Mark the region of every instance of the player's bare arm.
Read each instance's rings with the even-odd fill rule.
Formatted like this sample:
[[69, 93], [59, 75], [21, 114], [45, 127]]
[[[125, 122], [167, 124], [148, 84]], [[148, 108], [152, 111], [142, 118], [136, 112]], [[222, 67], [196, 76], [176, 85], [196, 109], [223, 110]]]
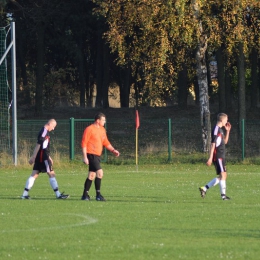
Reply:
[[29, 160], [29, 164], [33, 164], [35, 161], [35, 159], [40, 148], [40, 144], [36, 144], [33, 154]]
[[225, 134], [224, 141], [226, 145], [228, 143], [230, 131], [232, 126], [231, 125], [228, 121], [225, 126], [226, 132], [226, 136]]
[[49, 159], [51, 162], [53, 166], [53, 161], [51, 157], [49, 155]]
[[112, 153], [117, 157], [120, 155], [119, 151], [114, 149], [113, 151], [112, 149]]
[[84, 161], [85, 164], [89, 164], [89, 162], [87, 156], [87, 151], [86, 147], [82, 147], [83, 163]]
[[215, 150], [215, 143], [211, 143], [210, 155], [208, 161], [206, 163], [209, 167], [212, 163], [214, 150]]
[[112, 145], [108, 145], [110, 146], [105, 147], [117, 157], [120, 155], [119, 151], [115, 149]]

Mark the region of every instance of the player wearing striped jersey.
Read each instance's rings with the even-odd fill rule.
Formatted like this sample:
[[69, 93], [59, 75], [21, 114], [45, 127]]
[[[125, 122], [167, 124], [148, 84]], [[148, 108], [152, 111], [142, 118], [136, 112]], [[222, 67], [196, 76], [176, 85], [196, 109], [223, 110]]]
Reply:
[[[231, 200], [226, 194], [226, 182], [227, 176], [225, 156], [225, 146], [228, 142], [231, 128], [231, 124], [228, 121], [228, 117], [225, 113], [220, 113], [217, 117], [217, 123], [212, 131], [212, 138], [209, 158], [206, 164], [209, 166], [213, 163], [215, 167], [218, 176], [212, 180], [206, 185], [199, 188], [202, 198], [204, 198], [208, 189], [219, 184], [221, 197], [224, 200]], [[225, 128], [226, 134], [224, 135], [223, 127]]]
[[96, 200], [99, 201], [105, 201], [105, 198], [101, 195], [100, 191], [101, 185], [101, 180], [103, 177], [103, 171], [100, 164], [100, 157], [102, 153], [103, 147], [104, 146], [116, 156], [118, 157], [121, 154], [112, 146], [107, 137], [106, 131], [104, 127], [106, 120], [104, 113], [98, 113], [95, 117], [94, 123], [87, 127], [84, 131], [81, 144], [83, 157], [83, 162], [89, 166], [89, 172], [84, 185], [83, 195], [82, 195], [81, 199], [86, 201], [90, 200], [89, 191], [93, 181], [95, 178]]
[[26, 182], [23, 194], [21, 197], [23, 199], [30, 199], [29, 192], [33, 185], [40, 172], [44, 173], [47, 172], [49, 179], [50, 184], [56, 195], [57, 199], [66, 199], [70, 196], [60, 193], [54, 170], [53, 169], [53, 161], [50, 155], [50, 151], [49, 147], [50, 141], [50, 137], [49, 132], [54, 130], [57, 124], [56, 120], [50, 119], [41, 129], [38, 135], [38, 139], [33, 154], [29, 160], [29, 163], [32, 164], [34, 163], [33, 170], [31, 175]]

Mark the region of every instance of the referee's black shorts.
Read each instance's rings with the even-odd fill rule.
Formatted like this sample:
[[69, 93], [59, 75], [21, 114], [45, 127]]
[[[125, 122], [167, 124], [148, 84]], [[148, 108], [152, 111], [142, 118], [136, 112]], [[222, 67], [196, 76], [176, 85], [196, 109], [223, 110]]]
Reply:
[[95, 172], [101, 169], [101, 165], [100, 164], [101, 160], [100, 156], [92, 154], [87, 154], [87, 157], [89, 161], [89, 171], [94, 172]]

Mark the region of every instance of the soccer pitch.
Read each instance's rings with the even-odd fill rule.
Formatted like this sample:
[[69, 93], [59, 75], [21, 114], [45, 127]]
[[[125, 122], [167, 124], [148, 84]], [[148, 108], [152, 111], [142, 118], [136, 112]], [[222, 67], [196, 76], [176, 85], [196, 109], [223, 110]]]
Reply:
[[1, 237], [0, 252], [0, 259], [34, 260], [39, 259], [88, 259], [92, 260], [111, 259], [133, 260], [142, 259], [258, 259], [260, 252], [259, 242], [260, 236], [259, 167], [248, 165], [228, 165], [227, 195], [231, 197], [231, 201], [221, 201], [219, 193], [219, 185], [208, 191], [205, 199], [201, 199], [198, 187], [204, 185], [215, 176], [214, 168], [198, 164], [140, 165], [137, 170], [135, 166], [119, 166], [103, 164], [104, 174], [101, 191], [107, 202], [95, 202], [95, 192], [93, 184], [90, 191], [92, 201], [80, 201], [82, 191], [88, 168], [80, 163], [75, 164], [55, 167], [60, 190], [70, 194], [70, 198], [66, 200], [57, 200], [49, 184], [47, 175], [43, 174], [37, 179], [33, 188], [30, 193], [31, 200], [20, 200], [25, 183], [31, 172], [31, 168], [13, 167], [6, 169], [0, 167], [0, 233]]

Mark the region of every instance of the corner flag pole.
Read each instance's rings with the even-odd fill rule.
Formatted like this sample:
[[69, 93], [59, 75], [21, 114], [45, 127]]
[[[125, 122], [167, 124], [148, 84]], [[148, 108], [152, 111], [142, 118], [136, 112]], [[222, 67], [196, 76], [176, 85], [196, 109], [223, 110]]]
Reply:
[[136, 164], [138, 170], [138, 129], [140, 125], [139, 114], [137, 109], [136, 112], [136, 116], [135, 120], [136, 126]]

